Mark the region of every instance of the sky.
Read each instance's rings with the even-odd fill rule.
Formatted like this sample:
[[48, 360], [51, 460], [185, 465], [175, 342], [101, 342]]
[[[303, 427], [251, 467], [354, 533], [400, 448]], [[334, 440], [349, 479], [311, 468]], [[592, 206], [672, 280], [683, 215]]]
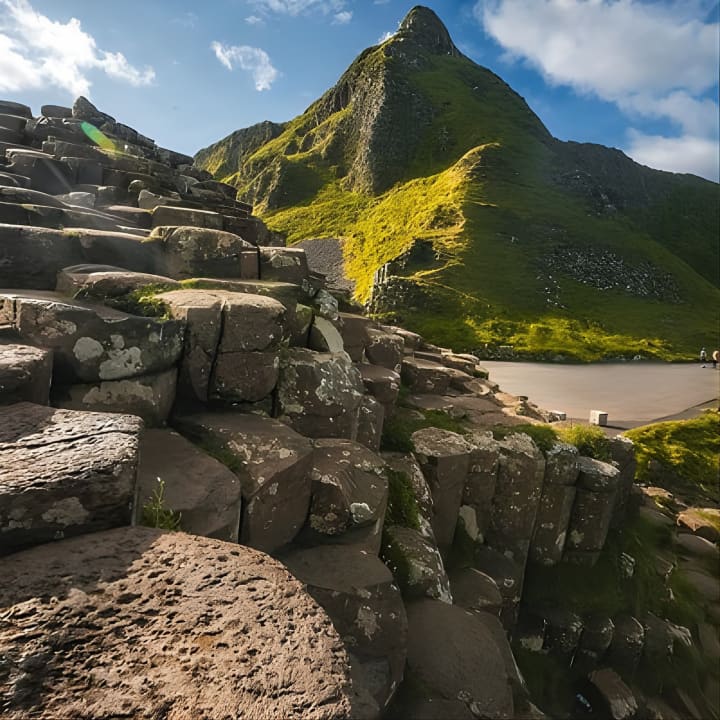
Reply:
[[[43, 104], [71, 105], [74, 98], [84, 94], [99, 108], [170, 149], [191, 154], [236, 130], [264, 120], [280, 122], [294, 118], [332, 86], [360, 51], [389, 37], [414, 4], [405, 0], [126, 0], [117, 3], [95, 0], [0, 0], [0, 98], [29, 104], [37, 116]], [[716, 0], [426, 0], [444, 22], [459, 49], [477, 63], [491, 69], [521, 94], [555, 137], [619, 148], [638, 162], [659, 169], [693, 173], [717, 182], [720, 164], [718, 86], [720, 59], [720, 2]]]

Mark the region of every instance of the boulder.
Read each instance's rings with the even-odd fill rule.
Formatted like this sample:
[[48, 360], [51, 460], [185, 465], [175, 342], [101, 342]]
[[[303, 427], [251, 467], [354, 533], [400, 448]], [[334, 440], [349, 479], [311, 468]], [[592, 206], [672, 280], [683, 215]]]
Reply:
[[494, 579], [485, 573], [473, 567], [456, 568], [449, 573], [450, 587], [453, 599], [453, 604], [457, 605], [472, 613], [487, 613], [498, 616], [502, 610], [503, 600], [497, 584]]
[[443, 395], [448, 389], [450, 381], [450, 374], [443, 365], [429, 361], [405, 357], [402, 362], [401, 373], [402, 380], [413, 392]]
[[0, 406], [25, 401], [47, 406], [49, 400], [49, 393], [52, 377], [52, 352], [44, 349], [15, 343], [0, 344]]
[[415, 530], [397, 525], [385, 527], [382, 548], [382, 558], [390, 569], [405, 599], [428, 597], [450, 604], [453, 602], [450, 585], [440, 553], [434, 544]]
[[368, 685], [367, 689], [381, 708], [387, 707], [402, 679], [405, 665], [407, 641], [407, 622], [405, 610], [400, 593], [389, 570], [374, 554], [352, 546], [325, 545], [307, 549], [294, 550], [279, 558], [292, 574], [307, 586], [307, 591], [327, 613], [348, 650], [366, 670], [361, 676]]
[[328, 352], [335, 353], [344, 352], [343, 339], [336, 327], [327, 319], [319, 316], [314, 316], [309, 332], [309, 336], [307, 346], [311, 349], [320, 352]]
[[400, 385], [400, 375], [394, 371], [378, 365], [374, 365], [366, 363], [361, 363], [357, 365], [366, 391], [385, 407], [386, 411], [386, 415], [390, 414], [396, 403], [399, 395]]
[[486, 431], [473, 433], [468, 439], [471, 445], [469, 469], [463, 493], [460, 515], [463, 521], [464, 530], [472, 541], [483, 542], [491, 521], [492, 507], [492, 501], [495, 494], [500, 451], [497, 443], [493, 438], [491, 433]]
[[277, 399], [280, 419], [302, 434], [311, 437], [340, 438], [353, 439], [357, 438], [359, 410], [363, 395], [363, 387], [359, 373], [346, 354], [319, 353], [299, 348], [291, 348], [280, 355], [280, 377], [277, 389]]
[[42, 106], [41, 107], [41, 115], [43, 116], [57, 118], [68, 118], [72, 117], [72, 108], [57, 105], [47, 104]]
[[524, 568], [510, 558], [498, 551], [486, 546], [476, 548], [472, 565], [493, 579], [499, 589], [503, 602], [500, 617], [506, 629], [510, 629], [514, 626], [517, 619], [518, 609], [521, 597], [524, 577]]
[[713, 543], [720, 543], [720, 509], [716, 508], [712, 508], [690, 507], [680, 512], [677, 516], [677, 524], [681, 530], [685, 529]]
[[130, 524], [141, 421], [131, 416], [59, 410], [29, 403], [20, 403], [0, 408], [0, 537], [0, 554], [6, 554], [31, 546], [70, 536]]
[[96, 383], [65, 386], [54, 386], [52, 392], [53, 405], [64, 409], [129, 414], [141, 417], [147, 426], [165, 426], [175, 399], [177, 372], [176, 368], [171, 369], [157, 374], [140, 376], [121, 380], [101, 381]]
[[523, 567], [527, 559], [541, 494], [545, 467], [545, 458], [526, 434], [512, 434], [498, 444], [500, 451], [496, 491], [493, 499], [491, 520], [487, 533], [486, 542], [492, 547], [502, 552]]
[[373, 321], [364, 316], [347, 313], [339, 313], [341, 324], [340, 330], [346, 351], [354, 362], [361, 362], [363, 359], [364, 351], [369, 341], [368, 330], [374, 326]]
[[511, 688], [502, 654], [492, 634], [479, 618], [458, 607], [432, 600], [420, 600], [407, 605], [408, 625], [408, 645], [407, 678], [401, 691], [399, 717], [454, 718], [487, 718], [498, 719], [515, 717]]
[[441, 551], [447, 551], [452, 543], [468, 471], [470, 455], [472, 447], [463, 437], [454, 432], [433, 428], [425, 428], [414, 433], [411, 437], [415, 455], [429, 486], [433, 499], [433, 516], [431, 521], [436, 541]]
[[402, 365], [404, 353], [404, 344], [401, 337], [374, 328], [367, 329], [368, 341], [365, 349], [365, 353], [369, 362], [399, 373]]
[[311, 501], [306, 536], [314, 541], [358, 544], [376, 554], [380, 548], [383, 522], [388, 496], [388, 482], [384, 471], [385, 463], [379, 456], [356, 442], [338, 439], [321, 439], [314, 442]]
[[160, 272], [178, 279], [186, 279], [200, 277], [248, 279], [258, 279], [257, 262], [257, 250], [249, 243], [237, 235], [217, 229], [184, 226], [176, 227], [155, 227], [146, 242], [157, 251]]
[[243, 502], [240, 542], [270, 553], [274, 552], [293, 540], [305, 522], [310, 504], [312, 459], [313, 451], [311, 442], [280, 422], [265, 417], [228, 412], [176, 416], [174, 423], [181, 433], [230, 467], [240, 479]]
[[182, 347], [184, 327], [182, 323], [174, 320], [165, 321], [131, 315], [111, 308], [82, 301], [72, 301], [54, 293], [21, 293], [0, 291], [0, 316], [13, 326], [23, 340], [54, 351], [55, 377], [60, 382], [92, 382], [123, 379], [155, 373], [171, 368], [178, 360]]
[[32, 111], [30, 107], [24, 104], [6, 100], [0, 100], [0, 113], [18, 116], [30, 119], [32, 116]]
[[576, 447], [567, 443], [556, 442], [545, 453], [546, 462], [545, 467], [544, 483], [554, 485], [575, 486], [580, 470], [578, 466], [579, 454]]
[[335, 720], [357, 717], [352, 707], [348, 657], [327, 616], [281, 564], [252, 549], [206, 538], [135, 527], [109, 531], [37, 548], [3, 560], [4, 581], [0, 588], [0, 612], [15, 619], [0, 630], [0, 652], [9, 664], [8, 681], [0, 686], [0, 702], [7, 720], [71, 717], [149, 717], [225, 719], [229, 714], [240, 717]]
[[86, 299], [95, 299], [103, 301], [107, 299], [120, 298], [135, 291], [152, 286], [161, 287], [168, 290], [174, 287], [181, 288], [179, 283], [167, 277], [146, 273], [134, 272], [108, 266], [84, 264], [64, 268], [58, 273], [56, 291], [68, 296]]
[[274, 281], [285, 282], [300, 285], [309, 278], [309, 272], [305, 250], [298, 248], [276, 247], [259, 247], [260, 279], [267, 281]]
[[137, 500], [134, 513], [134, 523], [147, 525], [152, 519], [152, 514], [148, 505], [158, 505], [158, 497], [162, 497], [162, 508], [177, 514], [180, 529], [185, 532], [235, 543], [238, 542], [241, 514], [241, 490], [239, 478], [227, 467], [172, 430], [148, 429], [143, 432], [140, 439], [140, 451], [137, 476]]

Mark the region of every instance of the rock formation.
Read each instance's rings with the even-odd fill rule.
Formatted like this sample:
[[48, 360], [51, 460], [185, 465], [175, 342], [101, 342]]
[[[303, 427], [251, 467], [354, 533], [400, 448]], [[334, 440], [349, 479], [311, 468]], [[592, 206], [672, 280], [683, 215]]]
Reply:
[[[46, 107], [38, 119], [25, 107], [0, 102], [0, 127], [8, 128], [0, 174], [0, 362], [0, 572], [0, 701], [7, 718], [77, 716], [255, 717], [259, 718], [516, 717], [535, 712], [505, 633], [515, 634], [526, 569], [572, 561], [592, 566], [626, 510], [632, 474], [632, 445], [616, 440], [616, 464], [585, 458], [563, 443], [543, 451], [511, 426], [549, 419], [546, 413], [525, 400], [501, 393], [474, 356], [431, 345], [418, 335], [342, 309], [298, 248], [286, 248], [222, 182], [80, 99], [71, 108]], [[632, 632], [547, 614], [548, 645], [598, 658], [606, 652], [633, 663], [638, 651]], [[452, 430], [432, 426], [437, 415], [455, 423]], [[503, 426], [501, 439], [488, 430]], [[134, 526], [150, 523], [164, 532]], [[597, 674], [597, 687], [611, 686]]]

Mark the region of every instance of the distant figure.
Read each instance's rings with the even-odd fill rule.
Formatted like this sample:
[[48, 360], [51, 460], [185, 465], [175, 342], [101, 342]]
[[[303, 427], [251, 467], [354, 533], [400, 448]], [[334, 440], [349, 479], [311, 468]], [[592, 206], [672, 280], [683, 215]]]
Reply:
[[703, 364], [702, 367], [706, 367], [705, 363], [707, 362], [707, 353], [705, 347], [702, 347], [700, 353], [700, 360]]
[[720, 362], [720, 350], [717, 349], [713, 352], [712, 357], [713, 369], [717, 369], [718, 362]]

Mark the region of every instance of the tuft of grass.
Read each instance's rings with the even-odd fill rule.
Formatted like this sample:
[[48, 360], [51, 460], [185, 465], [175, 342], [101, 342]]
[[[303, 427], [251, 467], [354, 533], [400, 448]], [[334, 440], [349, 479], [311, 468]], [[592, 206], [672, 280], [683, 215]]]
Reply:
[[173, 531], [179, 531], [181, 528], [181, 521], [182, 517], [181, 513], [171, 510], [165, 506], [165, 481], [158, 476], [157, 481], [158, 485], [154, 490], [149, 500], [143, 505], [141, 519], [141, 524], [145, 526]]
[[545, 424], [530, 424], [526, 424], [511, 426], [495, 426], [491, 428], [493, 436], [496, 440], [501, 440], [512, 434], [523, 433], [531, 437], [531, 438], [539, 449], [544, 452], [548, 452], [559, 440], [559, 435], [555, 428]]
[[611, 461], [610, 442], [601, 428], [596, 426], [572, 425], [574, 426], [562, 428], [558, 433], [561, 440], [577, 447], [580, 454], [598, 460], [607, 462]]
[[454, 432], [460, 434], [465, 434], [469, 431], [467, 424], [464, 420], [455, 419], [440, 411], [409, 411], [405, 408], [399, 407], [394, 415], [385, 421], [381, 441], [381, 447], [382, 451], [403, 452], [412, 452], [414, 448], [411, 441], [412, 434], [418, 430], [429, 427], [433, 427]]
[[104, 299], [105, 304], [109, 306], [127, 313], [133, 315], [161, 320], [171, 320], [170, 310], [166, 303], [157, 297], [161, 293], [176, 289], [175, 285], [165, 284], [151, 284], [137, 289], [121, 296]]
[[672, 492], [680, 490], [716, 503], [720, 503], [720, 412], [710, 410], [693, 419], [658, 423], [630, 430], [625, 433], [635, 444], [638, 466], [635, 479], [662, 487]]
[[406, 473], [388, 467], [385, 471], [388, 481], [389, 492], [385, 520], [385, 525], [398, 525], [415, 530], [419, 530], [419, 509], [411, 479]]

